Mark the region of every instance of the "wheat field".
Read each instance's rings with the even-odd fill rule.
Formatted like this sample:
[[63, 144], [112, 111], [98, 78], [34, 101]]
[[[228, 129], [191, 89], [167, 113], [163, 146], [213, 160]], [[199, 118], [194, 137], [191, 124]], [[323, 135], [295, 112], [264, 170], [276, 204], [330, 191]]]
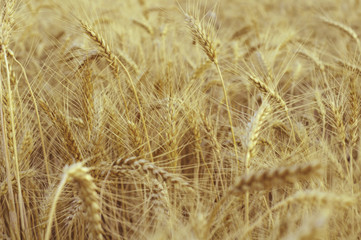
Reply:
[[0, 33], [0, 123], [0, 239], [191, 239], [207, 240], [260, 239], [361, 239], [361, 168], [360, 159], [361, 48], [360, 39], [361, 3], [357, 0], [282, 1], [278, 0], [121, 0], [117, 1], [103, 0], [2, 0]]

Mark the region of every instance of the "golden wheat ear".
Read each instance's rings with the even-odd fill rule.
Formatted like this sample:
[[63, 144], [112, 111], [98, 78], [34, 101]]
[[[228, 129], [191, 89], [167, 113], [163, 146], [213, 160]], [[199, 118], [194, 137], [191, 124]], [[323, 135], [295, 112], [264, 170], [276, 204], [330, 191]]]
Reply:
[[93, 181], [92, 177], [89, 173], [89, 168], [84, 167], [82, 163], [76, 163], [72, 165], [64, 167], [63, 176], [53, 199], [46, 230], [44, 239], [46, 240], [50, 239], [53, 219], [55, 217], [56, 207], [57, 203], [64, 188], [67, 183], [72, 182], [78, 184], [79, 188], [79, 193], [80, 197], [84, 204], [86, 211], [87, 220], [89, 223], [89, 239], [96, 239], [100, 240], [103, 239], [103, 232], [101, 216], [101, 210], [99, 204], [99, 198], [97, 192], [97, 188]]
[[81, 162], [82, 160], [82, 156], [80, 152], [80, 150], [77, 143], [76, 144], [75, 138], [71, 129], [66, 119], [62, 113], [58, 111], [51, 109], [49, 105], [44, 101], [39, 99], [38, 103], [43, 110], [48, 116], [56, 127], [58, 128], [61, 133], [66, 147], [76, 162]]
[[[247, 175], [249, 172], [251, 159], [255, 156], [256, 152], [256, 146], [258, 142], [259, 136], [262, 128], [265, 123], [267, 118], [271, 111], [272, 110], [270, 105], [265, 101], [256, 113], [254, 117], [252, 119], [250, 123], [251, 124], [251, 128], [249, 132], [248, 142], [245, 165], [246, 173]], [[246, 223], [248, 226], [249, 222], [249, 192], [246, 193], [245, 204], [245, 213]]]
[[296, 182], [301, 180], [306, 179], [313, 177], [322, 175], [323, 165], [318, 162], [305, 164], [295, 165], [288, 167], [281, 167], [273, 169], [260, 171], [256, 171], [252, 173], [242, 176], [234, 186], [232, 186], [229, 190], [216, 205], [211, 212], [209, 216], [208, 221], [206, 228], [206, 233], [210, 229], [217, 214], [222, 205], [227, 201], [229, 197], [233, 195], [236, 196], [253, 191], [258, 191], [267, 189], [272, 188], [278, 186]]
[[185, 16], [185, 20], [193, 36], [206, 54], [208, 56], [209, 60], [216, 63], [218, 61], [217, 58], [216, 50], [215, 46], [214, 41], [205, 30], [201, 23], [192, 16], [186, 13]]
[[237, 172], [239, 168], [238, 153], [238, 149], [234, 129], [233, 124], [231, 107], [228, 99], [228, 95], [226, 85], [219, 65], [217, 56], [216, 51], [216, 44], [214, 43], [215, 39], [210, 33], [203, 25], [199, 20], [195, 18], [190, 14], [184, 13], [185, 19], [187, 25], [190, 30], [193, 37], [198, 43], [211, 62], [213, 62], [216, 68], [222, 84], [222, 88], [229, 122], [232, 136], [233, 143], [235, 156], [237, 163], [238, 163]]
[[288, 167], [281, 167], [269, 170], [257, 171], [244, 176], [240, 179], [237, 183], [230, 191], [230, 193], [236, 195], [248, 191], [261, 190], [266, 189], [270, 187], [275, 187], [275, 186], [284, 184], [291, 183], [314, 176], [320, 176], [322, 171], [322, 163], [310, 163], [308, 164], [300, 165], [296, 165]]
[[153, 176], [158, 179], [168, 183], [175, 184], [183, 187], [189, 190], [193, 191], [193, 189], [191, 185], [185, 180], [177, 175], [178, 174], [171, 173], [162, 168], [157, 166], [153, 163], [149, 161], [144, 159], [140, 159], [136, 157], [131, 157], [129, 158], [124, 159], [122, 158], [117, 160], [113, 165], [113, 166], [124, 167], [122, 168], [128, 167], [138, 169], [144, 172]]
[[356, 43], [358, 48], [360, 48], [360, 41], [358, 36], [356, 32], [350, 27], [344, 24], [329, 18], [325, 17], [320, 17], [321, 20], [328, 25], [335, 28], [340, 30], [341, 31], [345, 33], [353, 39]]
[[271, 104], [272, 104], [277, 108], [281, 107], [284, 111], [292, 129], [292, 134], [294, 134], [293, 124], [291, 119], [290, 117], [289, 108], [288, 108], [286, 103], [282, 97], [280, 96], [278, 92], [274, 90], [263, 81], [261, 80], [257, 77], [255, 75], [249, 74], [248, 76], [251, 83], [261, 92], [264, 97], [268, 97], [269, 100]]
[[127, 56], [120, 51], [119, 56], [116, 56], [111, 50], [109, 46], [105, 41], [103, 37], [93, 29], [90, 25], [83, 21], [79, 20], [82, 28], [89, 37], [97, 44], [104, 55], [109, 64], [113, 71], [114, 77], [117, 79], [119, 91], [122, 97], [126, 111], [126, 116], [129, 121], [129, 111], [127, 102], [124, 95], [120, 76], [119, 75], [121, 68], [126, 74], [127, 78], [127, 82], [133, 93], [140, 115], [141, 120], [147, 141], [148, 154], [152, 162], [153, 159], [152, 149], [144, 115], [143, 110], [139, 97], [138, 90], [135, 85], [130, 73], [125, 65], [132, 67], [135, 71], [138, 76], [139, 72], [138, 68], [134, 62]]

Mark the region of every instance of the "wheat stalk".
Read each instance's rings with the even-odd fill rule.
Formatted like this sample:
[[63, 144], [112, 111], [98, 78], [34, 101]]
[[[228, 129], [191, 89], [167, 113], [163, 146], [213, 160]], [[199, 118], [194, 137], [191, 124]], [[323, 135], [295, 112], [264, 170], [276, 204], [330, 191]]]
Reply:
[[[11, 85], [11, 76], [10, 65], [7, 58], [8, 52], [8, 45], [10, 37], [10, 29], [6, 29], [9, 24], [11, 26], [13, 19], [12, 15], [14, 2], [10, 1], [8, 7], [5, 2], [4, 14], [1, 19], [2, 23], [1, 30], [6, 39], [0, 38], [1, 60], [4, 60], [6, 72], [6, 81], [1, 81], [3, 85], [0, 85], [0, 95], [1, 99], [4, 104], [4, 108], [1, 107], [2, 121], [0, 122], [6, 126], [2, 127], [4, 143], [8, 145], [4, 148], [5, 154], [6, 167], [10, 201], [10, 210], [11, 212], [10, 223], [15, 230], [15, 232], [11, 231], [12, 237], [20, 237], [18, 230], [17, 221], [14, 216], [15, 212], [15, 201], [13, 196], [12, 186], [10, 182], [10, 173], [11, 161], [15, 165], [13, 165], [17, 182], [18, 192], [18, 203], [19, 205], [21, 230], [28, 233], [28, 229], [22, 189], [19, 172], [20, 172], [17, 146], [16, 131], [15, 107]], [[7, 90], [3, 94], [3, 87]], [[7, 140], [5, 140], [5, 132], [6, 136]]]
[[[46, 170], [48, 183], [50, 183], [50, 174], [49, 170], [48, 157], [46, 153], [45, 146], [45, 142], [44, 138], [43, 129], [41, 123], [37, 100], [36, 99], [35, 94], [29, 81], [26, 71], [24, 67], [18, 60], [15, 56], [12, 50], [8, 48], [3, 48], [4, 54], [4, 59], [6, 64], [8, 76], [8, 82], [10, 82], [10, 78], [9, 74], [10, 74], [9, 66], [7, 58], [7, 56], [11, 57], [20, 67], [22, 72], [31, 97], [31, 99], [33, 103], [36, 116], [36, 118], [39, 130], [40, 139], [42, 147], [42, 151], [44, 156], [44, 163]], [[2, 88], [0, 88], [1, 92]], [[2, 95], [0, 92], [0, 96]]]

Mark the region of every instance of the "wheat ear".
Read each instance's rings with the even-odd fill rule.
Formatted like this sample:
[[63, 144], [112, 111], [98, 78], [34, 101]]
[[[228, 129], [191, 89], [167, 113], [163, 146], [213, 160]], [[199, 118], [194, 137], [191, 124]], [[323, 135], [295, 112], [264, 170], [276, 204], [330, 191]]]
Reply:
[[[21, 171], [19, 174], [20, 180], [26, 179], [26, 178], [30, 179], [35, 176], [36, 172], [35, 170], [30, 168], [31, 169], [29, 169], [25, 171]], [[6, 181], [4, 181], [0, 183], [0, 196], [2, 196], [8, 193], [8, 185]], [[12, 185], [16, 185], [17, 183], [17, 181], [15, 177], [12, 177], [11, 180]]]
[[196, 167], [194, 172], [195, 178], [195, 183], [199, 185], [199, 177], [200, 177], [199, 173], [201, 165], [201, 161], [202, 163], [206, 169], [209, 177], [210, 177], [212, 183], [213, 181], [213, 177], [207, 164], [204, 157], [203, 150], [201, 145], [202, 141], [201, 132], [198, 121], [197, 120], [197, 115], [195, 110], [191, 109], [191, 107], [187, 105], [186, 106], [186, 110], [187, 108], [186, 115], [187, 121], [190, 127], [194, 139], [195, 155], [196, 153], [197, 163], [197, 167]]
[[43, 100], [39, 100], [38, 102], [41, 107], [44, 111], [49, 117], [52, 121], [55, 126], [59, 129], [63, 137], [64, 142], [66, 147], [68, 150], [72, 155], [76, 161], [76, 162], [80, 162], [82, 159], [80, 151], [74, 137], [69, 125], [67, 122], [65, 117], [61, 113], [57, 112], [50, 108], [50, 106], [44, 101]]
[[[350, 164], [350, 177], [353, 183], [353, 175], [354, 175], [353, 171], [354, 171], [353, 167], [355, 159], [353, 154], [358, 143], [359, 137], [359, 119], [360, 115], [359, 102], [359, 97], [356, 88], [355, 79], [352, 75], [351, 77], [349, 87], [350, 92], [349, 93], [349, 97], [351, 112], [349, 120], [349, 129], [350, 141], [349, 154], [351, 159]], [[352, 188], [353, 190], [353, 185]]]
[[1, 49], [9, 47], [8, 46], [11, 38], [12, 30], [15, 21], [13, 15], [15, 11], [15, 1], [13, 0], [7, 0], [9, 1], [5, 1], [3, 7], [2, 5], [1, 17], [0, 15], [1, 23], [1, 33], [0, 41]]
[[262, 190], [266, 189], [270, 187], [274, 187], [280, 184], [291, 183], [308, 177], [320, 175], [320, 171], [322, 170], [322, 164], [318, 163], [312, 163], [300, 165], [296, 165], [288, 167], [281, 167], [273, 169], [269, 169], [248, 174], [242, 177], [234, 187], [230, 191], [231, 194], [236, 195], [243, 193], [247, 191]]
[[205, 71], [211, 66], [211, 62], [208, 60], [206, 61], [205, 61], [195, 69], [190, 79], [191, 81], [195, 81], [201, 78]]
[[349, 167], [350, 167], [347, 159], [346, 146], [346, 130], [343, 118], [342, 107], [336, 100], [332, 100], [330, 101], [329, 101], [328, 105], [332, 113], [331, 123], [337, 134], [337, 137], [340, 144], [341, 142], [344, 157], [345, 165], [348, 175], [349, 173]]
[[134, 19], [132, 20], [134, 24], [140, 27], [148, 33], [148, 34], [152, 36], [154, 33], [154, 31], [151, 25], [147, 22], [143, 22], [136, 19]]
[[346, 68], [351, 71], [356, 73], [357, 75], [361, 75], [361, 68], [356, 65], [353, 64], [345, 61], [341, 59], [336, 59], [336, 63], [341, 66]]
[[132, 149], [134, 149], [134, 154], [138, 157], [144, 157], [144, 151], [142, 138], [138, 127], [133, 121], [128, 121], [128, 132]]
[[316, 65], [320, 70], [323, 76], [324, 80], [326, 80], [326, 76], [325, 67], [324, 63], [319, 59], [319, 57], [314, 54], [310, 53], [308, 50], [304, 49], [299, 49], [296, 53], [305, 57], [315, 63]]
[[89, 64], [85, 70], [85, 73], [83, 77], [82, 75], [83, 83], [83, 91], [84, 97], [82, 102], [84, 111], [85, 113], [85, 120], [88, 130], [88, 140], [90, 140], [92, 128], [94, 113], [94, 86], [92, 76], [92, 72], [90, 67]]
[[314, 213], [312, 217], [309, 217], [302, 222], [302, 224], [298, 230], [290, 233], [281, 240], [296, 240], [294, 239], [300, 240], [315, 239], [315, 236], [317, 236], [322, 228], [326, 225], [329, 218], [329, 210], [324, 209], [321, 213], [315, 214]]
[[85, 32], [93, 41], [93, 42], [97, 44], [103, 55], [109, 64], [111, 69], [112, 69], [114, 77], [118, 80], [118, 85], [119, 91], [121, 95], [126, 112], [126, 116], [129, 116], [128, 104], [125, 98], [124, 94], [123, 89], [119, 75], [120, 71], [119, 60], [113, 53], [110, 49], [109, 45], [107, 44], [102, 36], [96, 32], [85, 22], [81, 20], [80, 21], [81, 26]]
[[355, 148], [358, 142], [359, 136], [359, 128], [358, 130], [360, 112], [359, 103], [358, 98], [359, 100], [359, 97], [357, 93], [356, 82], [355, 84], [356, 79], [352, 76], [350, 79], [349, 87], [350, 91], [349, 96], [351, 108], [351, 114], [349, 123], [350, 127], [350, 131], [351, 139], [350, 144], [351, 148]]
[[179, 129], [179, 123], [177, 123], [178, 115], [178, 113], [174, 106], [173, 99], [170, 99], [168, 103], [167, 104], [167, 117], [166, 119], [168, 127], [166, 134], [167, 140], [166, 139], [168, 153], [170, 160], [173, 161], [172, 167], [175, 168], [172, 170], [176, 171], [178, 164], [179, 153], [177, 152], [179, 151], [178, 146], [178, 142], [177, 138], [180, 130]]
[[278, 93], [272, 89], [266, 84], [262, 81], [257, 78], [257, 77], [250, 74], [248, 76], [251, 82], [265, 97], [269, 97], [270, 102], [282, 107], [283, 108], [287, 118], [289, 122], [292, 129], [292, 134], [294, 137], [294, 130], [292, 121], [290, 117], [289, 110], [286, 104], [286, 103]]
[[151, 179], [151, 190], [149, 198], [150, 202], [150, 206], [152, 210], [150, 213], [152, 216], [152, 218], [156, 218], [159, 214], [169, 216], [169, 198], [167, 189], [163, 186], [163, 184], [156, 179], [152, 178], [154, 179]]
[[237, 195], [251, 191], [258, 190], [262, 190], [280, 185], [283, 185], [289, 183], [293, 183], [300, 180], [309, 178], [313, 176], [321, 176], [322, 165], [319, 163], [309, 163], [307, 164], [299, 165], [295, 165], [288, 167], [281, 167], [269, 170], [259, 171], [242, 176], [238, 182], [232, 187], [229, 190], [216, 205], [213, 209], [210, 214], [206, 228], [206, 232], [209, 232], [209, 230], [212, 225], [215, 218], [221, 207], [225, 202], [231, 195]]
[[[255, 114], [255, 115], [251, 121], [251, 128], [249, 133], [249, 137], [247, 151], [245, 164], [246, 174], [250, 173], [249, 172], [250, 165], [250, 161], [254, 156], [256, 153], [256, 147], [259, 137], [262, 128], [271, 110], [270, 106], [267, 102], [263, 102], [262, 106], [259, 109]], [[249, 192], [246, 193], [245, 202], [245, 213], [246, 223], [248, 226], [249, 222]]]
[[360, 49], [360, 42], [357, 34], [352, 28], [341, 23], [336, 21], [329, 18], [324, 17], [320, 17], [323, 22], [327, 24], [340, 30], [350, 36], [356, 43], [358, 48]]
[[297, 203], [301, 204], [307, 203], [327, 205], [334, 207], [348, 208], [352, 206], [352, 205], [356, 203], [356, 198], [346, 195], [335, 194], [330, 192], [323, 192], [316, 190], [310, 190], [308, 191], [301, 191], [297, 192], [284, 200], [276, 204], [267, 212], [260, 216], [242, 235], [241, 239], [244, 239], [248, 234], [251, 231], [255, 228], [270, 214], [275, 211], [292, 203]]
[[96, 185], [94, 184], [92, 176], [88, 173], [90, 169], [83, 167], [82, 163], [76, 163], [72, 165], [65, 167], [62, 179], [58, 187], [54, 197], [49, 215], [47, 227], [44, 240], [48, 240], [50, 239], [52, 224], [56, 209], [56, 205], [63, 190], [63, 189], [68, 182], [76, 182], [79, 186], [79, 191], [80, 197], [84, 204], [86, 211], [87, 218], [89, 221], [89, 229], [90, 233], [89, 235], [90, 239], [103, 239], [103, 231], [101, 223], [101, 209], [100, 209], [98, 196], [96, 190]]
[[249, 167], [249, 161], [255, 156], [256, 152], [256, 145], [257, 145], [260, 133], [267, 119], [267, 117], [270, 113], [272, 108], [271, 107], [267, 102], [264, 102], [257, 112], [255, 114], [250, 123], [251, 123], [251, 128], [249, 134], [248, 144], [246, 158], [246, 168], [248, 173]]
[[208, 57], [210, 61], [214, 63], [222, 83], [222, 87], [226, 106], [227, 110], [228, 118], [231, 130], [236, 160], [238, 165], [237, 172], [239, 169], [239, 165], [237, 145], [234, 131], [233, 126], [230, 106], [228, 98], [227, 90], [225, 84], [222, 73], [219, 66], [216, 52], [216, 48], [213, 40], [207, 33], [205, 29], [199, 21], [195, 19], [189, 14], [185, 14], [185, 19], [188, 26], [191, 31], [192, 35], [196, 40], [202, 48], [205, 53]]
[[180, 177], [179, 178], [176, 174], [170, 173], [162, 168], [157, 166], [153, 163], [148, 161], [148, 160], [136, 158], [137, 157], [131, 157], [125, 159], [121, 158], [116, 161], [113, 165], [113, 167], [114, 167], [118, 166], [123, 168], [126, 167], [136, 168], [154, 176], [159, 179], [163, 180], [165, 182], [169, 182], [173, 184], [176, 184], [191, 190], [192, 188], [189, 183]]
[[119, 76], [120, 66], [126, 74], [129, 86], [130, 86], [133, 92], [138, 109], [147, 141], [147, 144], [151, 161], [153, 161], [153, 156], [148, 131], [146, 124], [142, 106], [141, 106], [136, 87], [130, 74], [128, 70], [120, 60], [112, 52], [101, 35], [97, 33], [87, 24], [83, 21], [80, 20], [81, 25], [85, 32], [94, 42], [98, 44], [98, 45], [105, 55], [109, 63], [113, 70], [115, 76], [118, 81], [118, 86], [123, 100], [126, 107], [126, 114], [129, 121], [129, 112], [127, 107], [127, 103], [125, 99], [121, 84], [121, 80]]
[[[208, 172], [212, 171], [209, 173], [211, 181], [214, 182], [213, 180], [213, 176], [212, 172], [214, 172], [214, 165], [215, 164], [219, 173], [222, 173], [221, 169], [221, 165], [222, 167], [224, 162], [221, 154], [222, 147], [217, 138], [216, 132], [214, 126], [210, 120], [206, 115], [202, 113], [201, 116], [202, 121], [204, 129], [205, 129], [207, 137], [211, 143], [211, 147], [212, 151], [215, 155], [216, 160], [215, 163], [210, 166], [212, 166], [210, 170], [208, 170], [208, 167], [206, 163], [205, 165], [207, 168]], [[224, 181], [222, 177], [221, 176], [220, 180], [222, 187], [224, 186], [223, 181]]]
[[109, 45], [107, 45], [103, 37], [98, 34], [85, 22], [81, 20], [80, 21], [81, 25], [84, 30], [89, 37], [96, 43], [97, 43], [99, 47], [102, 51], [106, 59], [110, 65], [114, 73], [114, 75], [118, 75], [120, 71], [119, 65], [117, 63], [117, 58], [112, 52], [110, 49]]

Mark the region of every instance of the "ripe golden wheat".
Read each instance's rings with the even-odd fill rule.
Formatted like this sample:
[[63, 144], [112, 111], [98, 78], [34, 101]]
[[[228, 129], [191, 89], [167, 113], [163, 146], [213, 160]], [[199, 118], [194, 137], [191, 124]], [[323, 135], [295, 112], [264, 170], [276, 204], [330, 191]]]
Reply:
[[355, 0], [336, 1], [226, 0], [144, 0], [100, 1], [0, 0], [0, 239], [260, 239], [357, 239], [361, 234], [361, 205], [360, 124], [361, 54], [359, 21], [361, 4]]

